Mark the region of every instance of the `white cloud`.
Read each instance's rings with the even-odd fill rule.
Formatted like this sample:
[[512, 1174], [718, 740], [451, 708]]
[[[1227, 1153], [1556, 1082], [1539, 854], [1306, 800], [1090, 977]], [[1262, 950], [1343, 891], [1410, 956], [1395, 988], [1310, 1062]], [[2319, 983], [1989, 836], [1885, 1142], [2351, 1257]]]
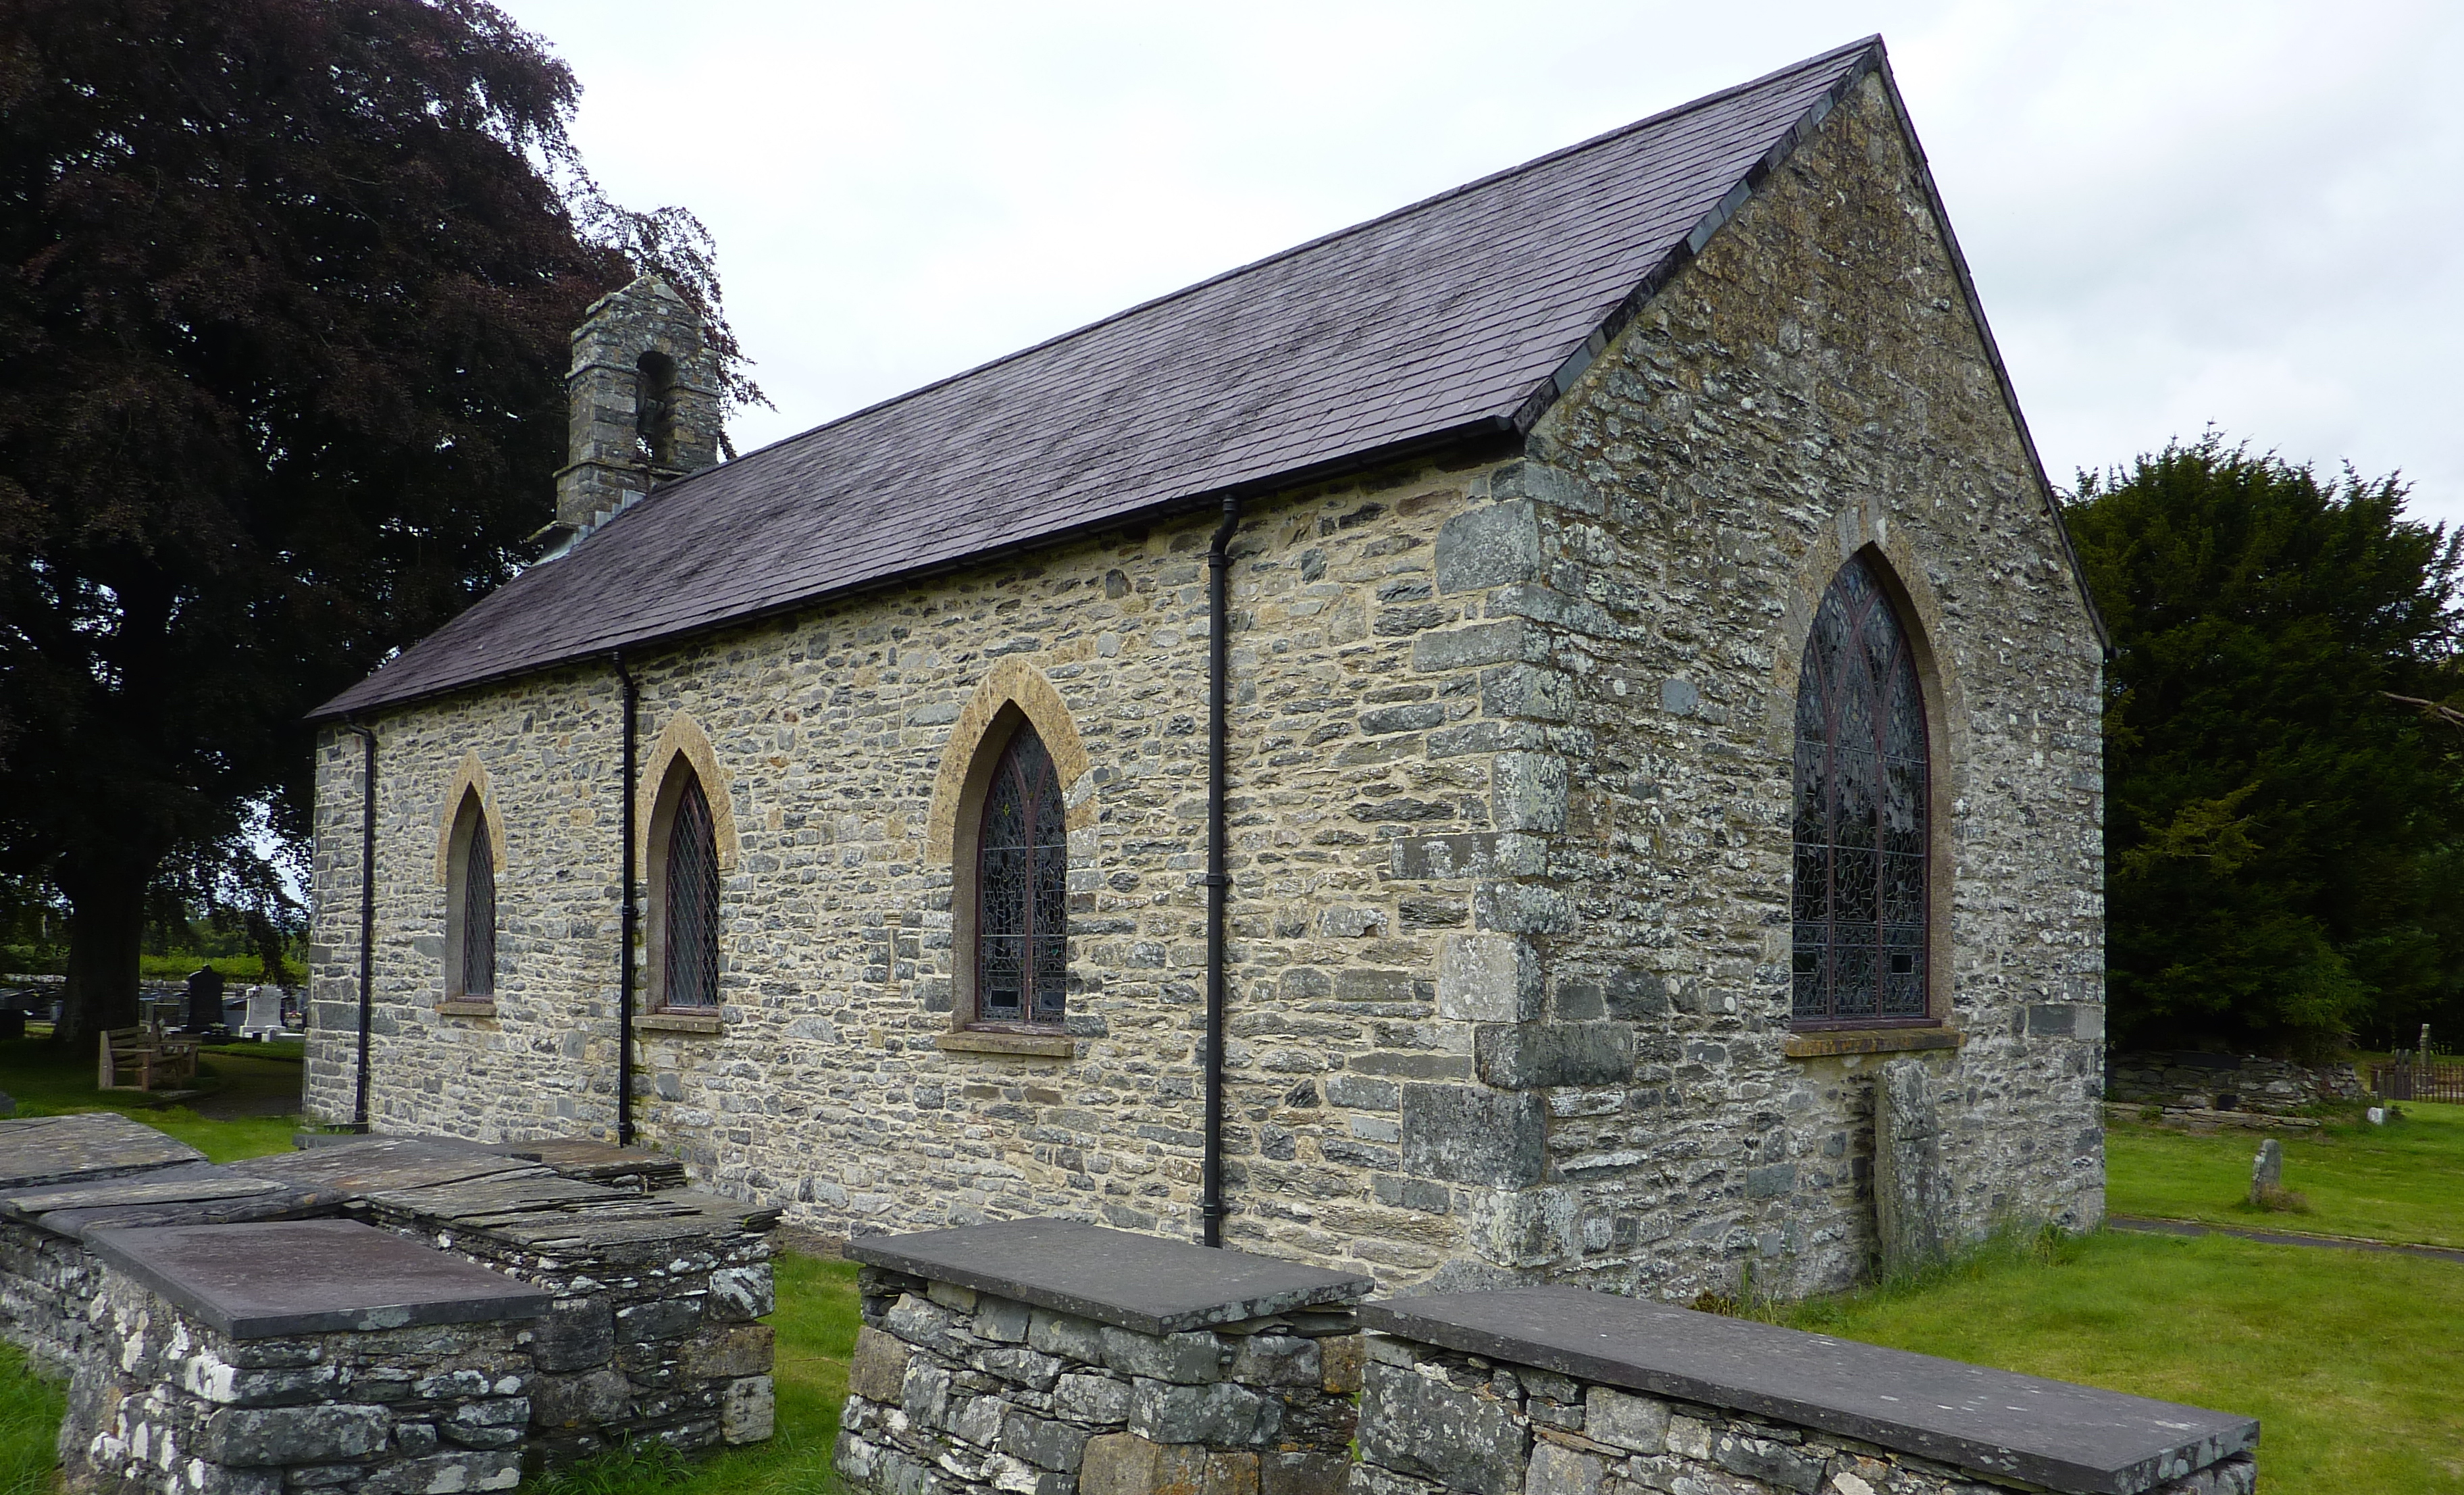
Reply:
[[733, 0], [509, 0], [505, 8], [572, 63], [587, 89], [577, 133], [589, 164], [620, 201], [690, 205], [718, 235], [731, 316], [778, 407], [737, 421], [739, 446], [761, 444], [1253, 258], [1880, 29], [1883, 33], [2050, 471], [2058, 481], [2213, 425], [2293, 458], [2411, 475], [2418, 514], [2464, 522], [2464, 431], [2453, 347], [2464, 318], [2464, 121], [2449, 101], [2464, 58], [2464, 8], [2426, 3], [1882, 3], [1859, 10], [1798, 0], [1755, 5], [1269, 3], [1221, 10], [1110, 4], [859, 6]]

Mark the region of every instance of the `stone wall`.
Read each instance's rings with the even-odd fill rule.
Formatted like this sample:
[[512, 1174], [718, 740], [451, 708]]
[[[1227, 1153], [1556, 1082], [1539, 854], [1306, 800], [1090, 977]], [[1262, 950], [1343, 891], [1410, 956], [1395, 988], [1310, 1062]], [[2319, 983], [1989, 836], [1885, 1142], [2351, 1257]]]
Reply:
[[347, 1495], [402, 1495], [511, 1489], [521, 1477], [531, 1368], [526, 1321], [449, 1324], [234, 1340], [113, 1268], [105, 1267], [95, 1330], [113, 1352], [79, 1365], [60, 1442], [70, 1487], [120, 1495], [275, 1495], [287, 1489], [313, 1488]]
[[15, 1220], [0, 1220], [0, 1330], [50, 1374], [65, 1377], [89, 1356], [96, 1333], [92, 1307], [101, 1288], [100, 1270], [79, 1243]]
[[[1860, 546], [1895, 570], [1925, 636], [1939, 715], [1938, 1011], [1952, 1045], [1930, 1049], [1956, 1232], [2016, 1215], [2084, 1224], [2101, 1215], [2098, 668], [2090, 625], [1884, 97], [1869, 85], [1831, 117], [1543, 418], [1523, 454], [1408, 465], [1250, 502], [1233, 546], [1228, 1239], [1264, 1253], [1360, 1265], [1390, 1284], [1541, 1276], [1680, 1296], [1753, 1280], [1782, 1292], [1843, 1285], [1872, 1260], [1871, 1062], [1788, 1032], [1789, 711], [1810, 600]], [[664, 743], [704, 741], [724, 833], [720, 1012], [640, 1020], [635, 1105], [641, 1139], [688, 1160], [699, 1179], [829, 1236], [1049, 1214], [1195, 1237], [1201, 1137], [1206, 515], [1124, 529], [631, 655], [649, 782]], [[613, 1132], [621, 803], [617, 677], [593, 663], [381, 714], [373, 1117], [379, 1129], [492, 1139]], [[1002, 1044], [957, 1031], [949, 802], [979, 732], [1012, 699], [1073, 762], [1067, 1039]], [[359, 745], [329, 731], [319, 741], [309, 1106], [327, 1119], [350, 1114], [357, 991]], [[445, 1006], [443, 836], [462, 781], [474, 783], [505, 832], [494, 1003]]]
[[851, 1368], [835, 1462], [856, 1490], [942, 1495], [1132, 1495], [1184, 1488], [1197, 1495], [1340, 1495], [1348, 1473], [1361, 1368], [1361, 1340], [1349, 1309], [1284, 1314], [1200, 1330], [1152, 1334], [1000, 1296], [868, 1266], [861, 1281], [865, 1323]]
[[[1347, 1495], [1434, 1495], [1454, 1491], [1489, 1495], [1594, 1495], [1614, 1490], [1693, 1492], [1721, 1495], [1981, 1495], [1990, 1490], [2039, 1491], [2048, 1487], [2032, 1480], [2005, 1477], [1767, 1417], [1581, 1380], [1540, 1368], [1377, 1334], [1369, 1337], [1358, 1458]], [[2122, 1485], [2146, 1495], [2251, 1495], [2256, 1486], [2255, 1456], [2241, 1452], [2159, 1484]]]
[[[865, 1313], [834, 1463], [858, 1495], [1981, 1495], [1993, 1490], [2107, 1495], [2253, 1495], [2259, 1425], [2253, 1419], [1579, 1289], [1529, 1288], [1353, 1303], [1363, 1283], [1265, 1281], [1309, 1269], [1097, 1229], [1027, 1221], [867, 1240], [864, 1281]], [[1260, 1315], [1259, 1292], [1295, 1305]], [[959, 1284], [999, 1282], [1018, 1298]], [[1151, 1318], [1167, 1304], [1184, 1318]]]
[[2350, 1063], [2312, 1066], [2254, 1056], [2157, 1051], [2111, 1054], [2107, 1061], [2107, 1098], [2119, 1102], [2194, 1110], [2230, 1109], [2284, 1114], [2311, 1105], [2356, 1102], [2365, 1098], [2367, 1089]]
[[570, 1242], [539, 1248], [517, 1245], [476, 1231], [406, 1231], [554, 1295], [548, 1311], [534, 1328], [533, 1440], [543, 1458], [557, 1462], [630, 1441], [659, 1441], [688, 1451], [767, 1440], [774, 1428], [773, 1330], [759, 1320], [776, 1308], [767, 1236], [746, 1234], [711, 1242]]

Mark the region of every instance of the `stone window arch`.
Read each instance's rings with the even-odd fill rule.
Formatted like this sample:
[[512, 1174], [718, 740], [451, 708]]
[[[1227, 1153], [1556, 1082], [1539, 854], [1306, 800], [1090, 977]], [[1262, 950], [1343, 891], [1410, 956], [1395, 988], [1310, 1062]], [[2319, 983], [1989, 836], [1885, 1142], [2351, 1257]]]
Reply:
[[454, 814], [450, 835], [445, 956], [448, 1000], [484, 1001], [494, 1000], [496, 959], [496, 861], [485, 811], [477, 791], [466, 788]]
[[724, 970], [725, 876], [737, 865], [737, 842], [728, 795], [706, 735], [687, 716], [671, 720], [649, 757], [650, 772], [645, 777], [641, 865], [645, 870], [647, 1006], [653, 1011], [711, 1012], [719, 1004], [719, 982]]
[[1846, 557], [1815, 607], [1795, 688], [1792, 811], [1792, 1022], [1798, 1027], [1913, 1025], [1934, 1022], [1935, 737], [1921, 662], [1922, 641], [1897, 599], [1870, 547]]
[[445, 890], [444, 956], [446, 1001], [492, 1002], [499, 963], [497, 886], [507, 860], [504, 828], [495, 804], [491, 780], [474, 750], [466, 754], [447, 792], [436, 860], [436, 879]]
[[1058, 1031], [1065, 1021], [1069, 872], [1093, 863], [1093, 781], [1087, 756], [1065, 704], [1042, 672], [1015, 660], [1003, 660], [961, 712], [945, 752], [928, 827], [928, 856], [950, 869], [952, 892], [951, 1008], [957, 1027]]

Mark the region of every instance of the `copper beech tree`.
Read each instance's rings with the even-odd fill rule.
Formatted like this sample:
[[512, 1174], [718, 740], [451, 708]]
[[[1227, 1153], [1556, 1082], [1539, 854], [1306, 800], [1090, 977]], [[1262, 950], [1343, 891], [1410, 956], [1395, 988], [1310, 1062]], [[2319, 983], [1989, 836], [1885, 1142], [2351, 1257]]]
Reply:
[[627, 212], [600, 196], [567, 138], [579, 86], [543, 43], [479, 0], [8, 0], [0, 6], [0, 877], [54, 888], [71, 911], [67, 1041], [134, 1020], [139, 945], [148, 890], [172, 873], [265, 905], [280, 897], [255, 853], [259, 814], [293, 847], [305, 841], [309, 750], [301, 714], [507, 577], [543, 518], [563, 451], [566, 336], [593, 297], [655, 268], [703, 309], [723, 356], [731, 400], [759, 399], [721, 314], [709, 237], [688, 211]]

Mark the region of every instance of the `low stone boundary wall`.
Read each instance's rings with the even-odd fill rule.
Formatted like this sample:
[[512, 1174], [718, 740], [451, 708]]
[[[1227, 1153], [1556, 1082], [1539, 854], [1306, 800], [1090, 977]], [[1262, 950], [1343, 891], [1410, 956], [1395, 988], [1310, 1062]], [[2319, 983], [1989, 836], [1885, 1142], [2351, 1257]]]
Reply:
[[864, 1318], [835, 1459], [851, 1488], [890, 1495], [1139, 1495], [1161, 1490], [1211, 1495], [1340, 1495], [1350, 1469], [1362, 1344], [1349, 1304], [1373, 1285], [1363, 1278], [1064, 1221], [1025, 1221], [850, 1242], [848, 1255], [864, 1262]]
[[2251, 1495], [2255, 1486], [2255, 1420], [1576, 1288], [1528, 1288], [1351, 1305], [1371, 1285], [1311, 1268], [1079, 1224], [1023, 1222], [851, 1242], [847, 1253], [867, 1263], [865, 1315], [835, 1461], [850, 1488], [870, 1495], [1980, 1495], [1998, 1490], [2092, 1495]]
[[2361, 1101], [2366, 1088], [2351, 1064], [2310, 1066], [2265, 1058], [2183, 1051], [2114, 1053], [2107, 1058], [2107, 1099], [2118, 1102], [2196, 1110], [2224, 1109], [2283, 1113], [2315, 1104]]

